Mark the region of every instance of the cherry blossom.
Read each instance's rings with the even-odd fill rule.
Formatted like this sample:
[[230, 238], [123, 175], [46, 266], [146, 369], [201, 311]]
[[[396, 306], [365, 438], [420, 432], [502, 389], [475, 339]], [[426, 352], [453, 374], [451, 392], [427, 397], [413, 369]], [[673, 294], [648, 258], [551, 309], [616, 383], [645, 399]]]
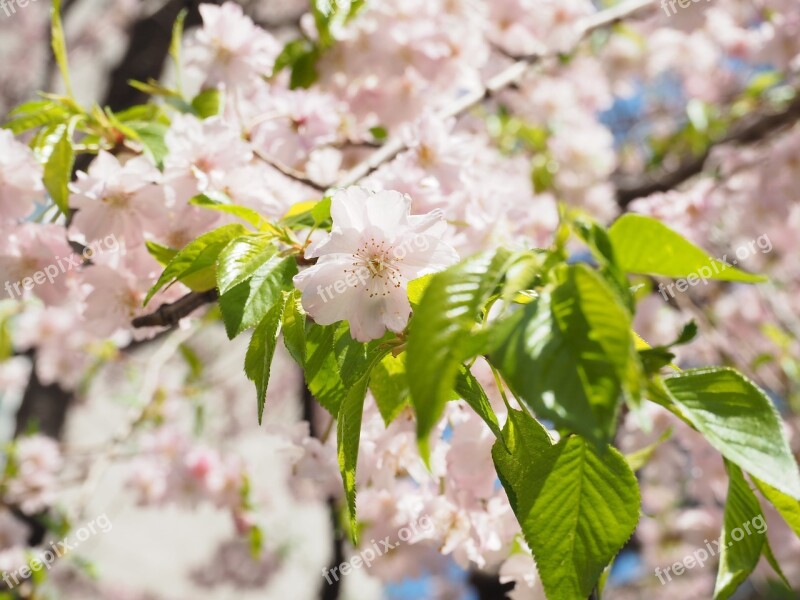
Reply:
[[319, 324], [330, 324], [343, 320], [348, 320], [354, 339], [364, 341], [380, 338], [387, 329], [397, 332], [403, 331], [412, 310], [405, 290], [409, 281], [444, 268], [456, 262], [458, 257], [454, 250], [440, 240], [446, 226], [439, 211], [433, 211], [425, 215], [410, 215], [411, 198], [396, 192], [380, 192], [373, 194], [363, 188], [352, 187], [336, 193], [332, 199], [331, 212], [333, 223], [331, 234], [308, 249], [305, 257], [318, 259], [316, 265], [295, 276], [295, 284], [302, 292], [303, 306]]

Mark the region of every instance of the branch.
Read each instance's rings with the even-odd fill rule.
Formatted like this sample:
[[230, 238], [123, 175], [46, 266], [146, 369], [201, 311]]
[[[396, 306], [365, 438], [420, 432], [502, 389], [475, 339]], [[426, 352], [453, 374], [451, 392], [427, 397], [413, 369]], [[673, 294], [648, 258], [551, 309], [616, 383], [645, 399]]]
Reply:
[[[549, 58], [556, 58], [564, 52], [550, 50], [544, 53], [523, 57], [487, 81], [484, 86], [460, 97], [437, 113], [439, 118], [444, 120], [459, 116], [504, 89], [518, 82], [530, 66]], [[204, 304], [215, 301], [218, 297], [207, 292], [200, 295], [191, 293], [171, 305], [164, 305], [152, 314], [133, 319], [133, 327], [158, 326], [171, 326]], [[655, 6], [655, 0], [630, 0], [610, 9], [601, 11], [583, 20], [576, 28], [576, 40], [572, 50], [586, 37], [597, 29], [612, 25], [644, 9]], [[407, 149], [407, 144], [397, 136], [387, 142], [365, 160], [346, 173], [331, 189], [344, 188], [356, 184], [383, 165], [393, 160], [398, 154]], [[286, 175], [305, 184], [320, 189], [317, 185], [308, 181], [301, 175], [288, 173], [283, 169], [278, 168]]]
[[716, 140], [711, 141], [707, 148], [698, 156], [686, 157], [677, 168], [670, 170], [658, 170], [654, 172], [634, 175], [616, 174], [613, 178], [617, 191], [617, 199], [620, 206], [624, 208], [634, 200], [656, 193], [671, 190], [702, 172], [713, 149], [718, 146], [730, 144], [753, 144], [761, 141], [773, 134], [791, 126], [800, 120], [800, 89], [796, 89], [795, 99], [781, 112], [763, 111], [752, 113], [733, 124], [724, 136]]
[[169, 327], [175, 326], [180, 320], [204, 305], [218, 300], [218, 293], [216, 289], [212, 289], [204, 292], [191, 292], [178, 300], [170, 304], [165, 304], [161, 306], [153, 313], [135, 318], [132, 322], [133, 327], [137, 328], [162, 326]]

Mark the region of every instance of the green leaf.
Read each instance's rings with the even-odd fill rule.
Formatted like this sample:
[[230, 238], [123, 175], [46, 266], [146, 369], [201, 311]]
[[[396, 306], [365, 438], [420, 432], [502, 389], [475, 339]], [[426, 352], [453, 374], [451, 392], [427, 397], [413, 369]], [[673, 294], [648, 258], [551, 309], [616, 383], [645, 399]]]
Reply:
[[205, 291], [215, 287], [216, 279], [216, 262], [219, 255], [225, 247], [233, 240], [246, 234], [246, 230], [240, 224], [229, 224], [202, 235], [188, 244], [176, 254], [145, 298], [145, 306], [155, 294], [166, 285], [170, 285], [176, 281], [181, 281], [195, 291]]
[[303, 368], [306, 369], [306, 315], [301, 302], [301, 294], [298, 290], [294, 290], [288, 294], [285, 304], [283, 319], [284, 343], [292, 358]]
[[[28, 105], [22, 105], [10, 113], [11, 119], [3, 124], [3, 128], [11, 130], [16, 135], [26, 131], [47, 125], [54, 125], [63, 124], [71, 114], [58, 104], [50, 101], [38, 101], [35, 103], [28, 103]], [[33, 110], [34, 105], [40, 106], [40, 108]], [[30, 112], [26, 109], [31, 109]]]
[[220, 295], [219, 303], [228, 336], [231, 340], [245, 330], [258, 324], [284, 291], [293, 289], [292, 278], [297, 272], [297, 263], [293, 256], [284, 257], [273, 255], [252, 273], [251, 277], [235, 285]]
[[182, 74], [181, 47], [184, 30], [184, 26], [188, 11], [185, 7], [179, 13], [173, 25], [169, 50], [169, 53], [173, 61], [176, 73], [178, 90], [182, 90]]
[[631, 362], [635, 353], [631, 327], [631, 317], [616, 296], [597, 274], [582, 264], [564, 268], [555, 287], [543, 290], [539, 298], [497, 325], [497, 335], [501, 341], [489, 360], [497, 367], [516, 396], [539, 416], [587, 437], [600, 444], [606, 443], [613, 435], [620, 398], [625, 387], [638, 385], [638, 375], [631, 372]]
[[687, 278], [689, 283], [711, 279], [754, 283], [764, 281], [764, 277], [744, 272], [711, 257], [705, 252], [657, 220], [642, 215], [626, 214], [619, 218], [610, 228], [609, 233], [616, 258], [625, 272], [664, 276], [675, 278]]
[[[765, 536], [766, 524], [758, 500], [745, 480], [741, 470], [733, 464], [726, 462], [726, 467], [729, 477], [728, 493], [725, 507], [720, 560], [713, 600], [727, 600], [746, 579], [756, 566], [762, 553]], [[763, 527], [756, 528], [753, 521], [758, 518]]]
[[67, 93], [71, 98], [73, 95], [71, 84], [65, 39], [61, 17], [61, 0], [53, 0], [51, 12], [51, 44], [55, 59], [60, 71], [65, 87]]
[[66, 124], [58, 127], [59, 135], [52, 147], [44, 166], [43, 182], [48, 192], [59, 209], [63, 214], [67, 214], [69, 210], [69, 192], [68, 185], [71, 179], [75, 158], [72, 142], [72, 127]]
[[159, 167], [163, 164], [163, 160], [169, 151], [165, 141], [165, 137], [169, 127], [163, 123], [157, 122], [146, 122], [132, 121], [127, 124], [138, 135], [138, 140], [143, 146], [144, 151], [154, 162]]
[[773, 404], [761, 390], [741, 374], [729, 368], [714, 367], [687, 371], [664, 380], [671, 399], [681, 413], [723, 456], [749, 473], [795, 499], [800, 499], [800, 472], [791, 452], [778, 414]]
[[618, 294], [620, 299], [629, 310], [634, 311], [634, 301], [626, 274], [620, 266], [615, 254], [613, 245], [607, 231], [597, 223], [584, 218], [580, 218], [573, 221], [574, 228], [587, 245], [600, 266], [600, 271], [606, 280]]
[[609, 445], [601, 452], [580, 437], [570, 436], [553, 445], [547, 432], [532, 418], [521, 412], [511, 410], [503, 433], [511, 453], [498, 441], [493, 445], [492, 454], [498, 474], [536, 561], [548, 600], [582, 600], [590, 596], [604, 569], [631, 536], [638, 521], [640, 500], [636, 478], [621, 455]]
[[354, 545], [358, 543], [358, 533], [356, 509], [356, 472], [364, 402], [372, 368], [382, 357], [382, 353], [375, 353], [370, 364], [358, 380], [349, 387], [338, 412], [337, 421], [337, 436], [338, 460], [344, 484], [350, 520], [350, 531]]
[[286, 295], [283, 295], [272, 307], [254, 330], [245, 358], [245, 372], [248, 378], [256, 384], [257, 392], [258, 416], [258, 424], [262, 423], [263, 414], [272, 361], [278, 340]]
[[179, 251], [156, 243], [151, 241], [146, 241], [145, 243], [148, 251], [163, 267], [166, 267]]
[[663, 432], [656, 441], [638, 450], [625, 454], [625, 458], [632, 470], [637, 471], [644, 467], [652, 457], [655, 451], [665, 442], [671, 437], [673, 429], [670, 427]]
[[223, 109], [224, 96], [220, 89], [211, 88], [202, 91], [192, 99], [191, 104], [194, 113], [203, 119], [215, 116], [221, 113]]
[[232, 288], [253, 276], [258, 269], [275, 256], [277, 249], [268, 236], [255, 234], [238, 238], [230, 242], [219, 255], [217, 262], [217, 284], [220, 294], [224, 294]]
[[370, 389], [374, 397], [380, 413], [387, 427], [408, 404], [410, 394], [405, 366], [405, 353], [396, 357], [390, 354], [386, 356], [374, 366], [370, 381]]
[[220, 197], [225, 195], [208, 193], [195, 196], [189, 201], [190, 204], [232, 215], [239, 218], [260, 230], [266, 230], [271, 227], [268, 221], [264, 218], [256, 211], [250, 208], [230, 203], [230, 199], [221, 200]]
[[483, 420], [498, 439], [503, 440], [502, 432], [496, 415], [483, 388], [468, 368], [462, 366], [459, 370], [456, 380], [455, 387], [455, 391]]
[[509, 253], [503, 249], [495, 253], [489, 253], [470, 258], [431, 277], [411, 320], [406, 362], [412, 401], [417, 417], [417, 433], [423, 455], [426, 456], [427, 437], [437, 423], [450, 396], [460, 364], [469, 357], [461, 354], [459, 346], [462, 340], [468, 338], [485, 304], [503, 278]]
[[358, 543], [357, 534], [358, 530], [356, 511], [356, 472], [364, 403], [367, 388], [368, 376], [364, 375], [347, 393], [340, 407], [337, 418], [337, 451], [338, 461], [343, 480], [350, 522], [349, 530], [351, 534], [354, 545]]
[[353, 339], [350, 333], [349, 326], [345, 323], [340, 323], [334, 334], [334, 351], [337, 358], [338, 370], [343, 383], [348, 388], [361, 378], [367, 370], [371, 368], [375, 360], [375, 356], [379, 354], [385, 354], [390, 350], [386, 344], [387, 340], [396, 339], [395, 333], [388, 332], [381, 338], [365, 343], [359, 342]]
[[306, 339], [305, 352], [306, 358], [305, 375], [307, 386], [319, 404], [333, 415], [337, 415], [344, 399], [348, 392], [339, 376], [338, 365], [333, 345], [334, 341], [334, 335], [338, 325], [322, 326], [313, 323], [309, 323], [306, 330]]
[[290, 79], [290, 89], [306, 89], [312, 86], [317, 80], [319, 76], [317, 66], [320, 55], [318, 49], [314, 49], [299, 56], [293, 66]]
[[751, 478], [760, 492], [778, 511], [792, 530], [800, 539], [800, 501], [785, 494], [756, 477]]

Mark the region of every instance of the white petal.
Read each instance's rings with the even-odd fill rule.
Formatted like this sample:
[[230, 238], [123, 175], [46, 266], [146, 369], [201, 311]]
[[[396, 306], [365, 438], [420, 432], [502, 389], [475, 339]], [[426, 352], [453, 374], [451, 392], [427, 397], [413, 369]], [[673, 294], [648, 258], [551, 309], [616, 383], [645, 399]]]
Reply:
[[367, 224], [367, 203], [371, 195], [366, 189], [357, 186], [353, 186], [348, 188], [337, 191], [332, 198], [331, 210], [331, 214], [334, 225], [343, 229], [352, 228], [358, 230], [363, 230]]
[[390, 239], [394, 238], [407, 223], [411, 205], [411, 200], [409, 196], [395, 191], [384, 191], [373, 196], [367, 204], [367, 213], [369, 222], [384, 232]]

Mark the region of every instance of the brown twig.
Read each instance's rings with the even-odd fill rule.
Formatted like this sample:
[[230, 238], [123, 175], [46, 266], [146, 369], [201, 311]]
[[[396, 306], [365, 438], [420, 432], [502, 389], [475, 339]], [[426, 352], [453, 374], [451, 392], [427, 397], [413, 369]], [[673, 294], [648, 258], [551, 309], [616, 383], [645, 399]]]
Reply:
[[781, 112], [767, 111], [760, 111], [749, 115], [734, 123], [725, 135], [711, 142], [701, 154], [684, 158], [677, 168], [633, 175], [618, 174], [613, 177], [617, 193], [618, 204], [623, 208], [635, 200], [656, 193], [671, 190], [702, 172], [713, 149], [718, 146], [732, 144], [754, 144], [783, 129], [790, 127], [800, 120], [800, 89], [797, 89], [795, 99]]
[[132, 322], [133, 327], [137, 328], [162, 326], [167, 327], [175, 326], [182, 319], [204, 305], [218, 300], [218, 293], [216, 289], [212, 289], [204, 292], [191, 292], [173, 303], [161, 305], [155, 312], [135, 318]]

